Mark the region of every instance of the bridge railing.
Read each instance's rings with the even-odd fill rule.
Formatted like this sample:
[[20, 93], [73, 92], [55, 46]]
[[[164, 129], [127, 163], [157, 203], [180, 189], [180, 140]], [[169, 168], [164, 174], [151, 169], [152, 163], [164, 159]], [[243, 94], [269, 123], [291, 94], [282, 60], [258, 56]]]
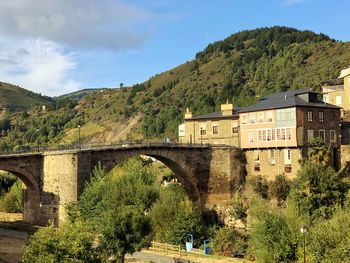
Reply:
[[181, 148], [201, 148], [228, 147], [228, 145], [220, 144], [198, 143], [186, 143], [170, 142], [162, 141], [164, 142], [156, 141], [128, 141], [124, 142], [113, 143], [103, 144], [70, 144], [58, 145], [53, 147], [40, 145], [36, 146], [24, 147], [18, 150], [14, 151], [6, 151], [0, 152], [0, 155], [29, 154], [36, 154], [45, 152], [62, 151], [78, 151], [97, 150], [120, 149], [135, 148], [158, 147]]

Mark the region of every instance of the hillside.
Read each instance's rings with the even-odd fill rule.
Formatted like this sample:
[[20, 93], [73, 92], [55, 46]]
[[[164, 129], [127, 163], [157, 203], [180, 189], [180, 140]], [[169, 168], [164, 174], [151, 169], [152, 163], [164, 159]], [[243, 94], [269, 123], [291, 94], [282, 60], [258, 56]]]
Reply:
[[44, 96], [35, 93], [14, 85], [2, 82], [0, 82], [0, 109], [7, 109], [12, 112], [27, 110], [37, 106], [42, 106], [46, 105], [47, 106], [51, 105], [54, 102], [51, 98]]
[[64, 99], [68, 98], [72, 100], [78, 101], [83, 98], [98, 91], [102, 92], [101, 91], [107, 90], [110, 88], [101, 88], [97, 89], [84, 89], [73, 92], [67, 94], [61, 95], [55, 98], [56, 99]]
[[11, 125], [17, 128], [0, 139], [0, 148], [10, 148], [19, 143], [23, 146], [37, 143], [32, 129], [30, 137], [28, 126], [41, 126], [43, 131], [40, 131], [40, 144], [73, 143], [77, 141], [77, 124], [81, 125], [82, 141], [95, 143], [116, 142], [128, 139], [160, 139], [166, 136], [175, 140], [177, 136], [177, 126], [182, 122], [185, 109], [189, 106], [196, 115], [218, 110], [221, 104], [227, 100], [231, 101], [238, 106], [244, 106], [254, 102], [262, 97], [282, 90], [312, 88], [319, 92], [322, 81], [336, 78], [341, 70], [349, 65], [350, 57], [350, 43], [333, 40], [322, 34], [282, 27], [273, 27], [239, 32], [223, 40], [210, 44], [202, 51], [196, 54], [196, 58], [177, 67], [152, 77], [143, 83], [127, 88], [108, 90], [88, 94], [77, 103], [65, 103], [60, 106], [60, 110], [48, 113], [34, 112], [24, 118], [20, 113], [11, 118]]

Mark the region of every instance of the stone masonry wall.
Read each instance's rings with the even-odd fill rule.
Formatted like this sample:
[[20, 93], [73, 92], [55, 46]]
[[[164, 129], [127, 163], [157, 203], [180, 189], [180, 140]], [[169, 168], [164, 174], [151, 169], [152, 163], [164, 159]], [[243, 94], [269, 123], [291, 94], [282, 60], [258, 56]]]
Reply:
[[41, 215], [43, 225], [47, 224], [49, 220], [54, 220], [54, 225], [58, 226], [62, 222], [64, 221], [66, 216], [64, 206], [70, 202], [77, 201], [78, 195], [78, 186], [77, 181], [78, 177], [78, 168], [77, 170], [78, 157], [76, 153], [69, 153], [59, 154], [61, 153], [54, 154], [50, 153], [50, 155], [44, 155], [44, 169], [43, 192], [43, 196], [41, 206]]
[[284, 154], [285, 149], [275, 149], [275, 164], [270, 164], [269, 159], [269, 154], [268, 149], [260, 149], [259, 153], [260, 163], [260, 170], [255, 172], [254, 167], [254, 150], [249, 150], [245, 151], [246, 158], [247, 162], [246, 167], [248, 175], [246, 175], [250, 178], [260, 175], [265, 178], [269, 180], [274, 180], [277, 175], [284, 174], [287, 178], [291, 179], [295, 177], [297, 172], [300, 167], [299, 161], [302, 157], [301, 149], [297, 149], [293, 148], [295, 149], [291, 149], [291, 164], [292, 170], [289, 172], [285, 172], [285, 152]]

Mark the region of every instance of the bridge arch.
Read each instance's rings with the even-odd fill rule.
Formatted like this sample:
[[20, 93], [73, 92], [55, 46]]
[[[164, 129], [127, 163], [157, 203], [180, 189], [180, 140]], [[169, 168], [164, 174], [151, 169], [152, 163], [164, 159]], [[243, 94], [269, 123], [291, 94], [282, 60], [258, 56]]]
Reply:
[[38, 216], [38, 212], [40, 208], [41, 193], [40, 189], [40, 185], [37, 178], [29, 169], [25, 169], [28, 167], [21, 167], [16, 163], [10, 162], [0, 162], [0, 170], [8, 172], [16, 176], [27, 188], [22, 190], [23, 196], [23, 221], [28, 223], [35, 224], [39, 224]]
[[[164, 147], [164, 148], [149, 149], [145, 148], [141, 149], [124, 149], [121, 151], [107, 151], [103, 154], [99, 153], [95, 156], [92, 152], [92, 168], [99, 162], [104, 166], [107, 171], [111, 170], [117, 165], [124, 162], [133, 157], [143, 155], [148, 156], [160, 161], [170, 169], [174, 174], [184, 188], [190, 199], [196, 203], [200, 206], [202, 205], [202, 197], [201, 190], [199, 186], [198, 170], [192, 165], [193, 161], [190, 155], [187, 153], [182, 152], [182, 153], [170, 150]], [[203, 178], [207, 177], [203, 173]]]

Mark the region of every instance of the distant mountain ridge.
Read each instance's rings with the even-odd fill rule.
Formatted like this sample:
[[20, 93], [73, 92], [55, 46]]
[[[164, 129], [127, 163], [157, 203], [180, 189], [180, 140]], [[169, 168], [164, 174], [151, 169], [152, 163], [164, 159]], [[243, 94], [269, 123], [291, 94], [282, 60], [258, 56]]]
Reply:
[[25, 89], [18, 86], [3, 82], [0, 82], [0, 108], [9, 110], [13, 112], [27, 110], [32, 107], [39, 106], [47, 106], [53, 104], [53, 99], [49, 97], [38, 94]]

